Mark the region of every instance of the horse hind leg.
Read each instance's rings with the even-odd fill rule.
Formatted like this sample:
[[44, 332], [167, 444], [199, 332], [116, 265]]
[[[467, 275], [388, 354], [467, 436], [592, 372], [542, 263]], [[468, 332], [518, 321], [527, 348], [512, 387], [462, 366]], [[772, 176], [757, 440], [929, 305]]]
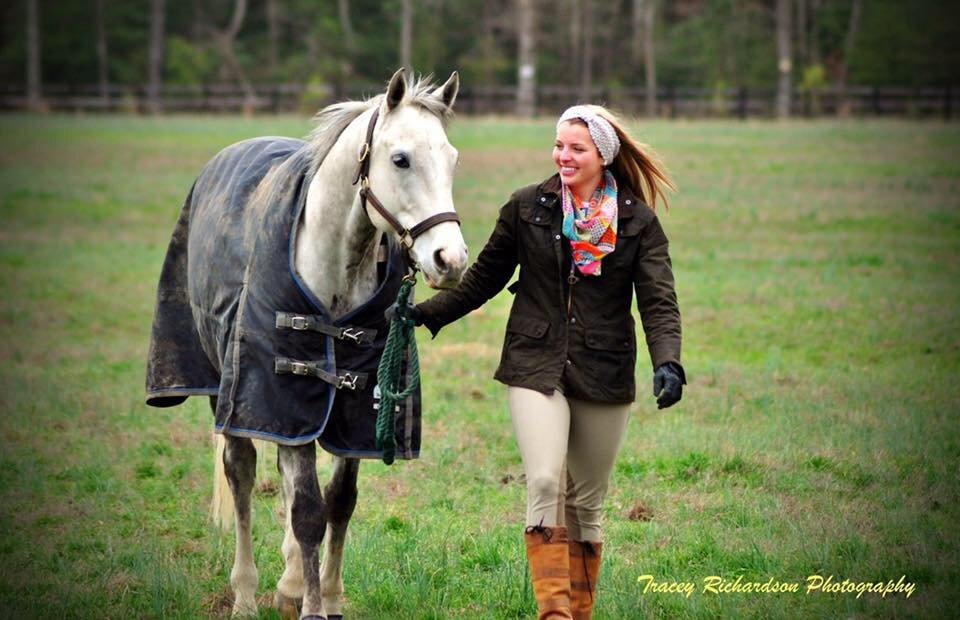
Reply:
[[[300, 446], [278, 446], [279, 462], [286, 497], [287, 507], [286, 511], [293, 537], [299, 547], [303, 588], [302, 611], [301, 618], [317, 617], [323, 618], [323, 607], [319, 579], [319, 548], [323, 540], [326, 526], [325, 508], [317, 477], [315, 444], [311, 443]], [[285, 553], [285, 559], [292, 560], [294, 553], [289, 556]], [[291, 571], [291, 578], [296, 574]]]
[[224, 470], [233, 496], [236, 526], [236, 546], [234, 563], [231, 575], [231, 584], [234, 594], [233, 615], [253, 615], [257, 613], [256, 593], [258, 582], [258, 574], [253, 560], [252, 537], [252, 492], [256, 471], [256, 451], [250, 439], [224, 435], [225, 444], [223, 455]]
[[356, 506], [357, 494], [357, 480], [360, 460], [340, 457], [334, 457], [334, 474], [324, 491], [327, 507], [327, 537], [320, 577], [320, 585], [324, 608], [327, 613], [327, 620], [338, 620], [341, 616], [343, 591], [342, 568], [344, 543], [348, 525]]

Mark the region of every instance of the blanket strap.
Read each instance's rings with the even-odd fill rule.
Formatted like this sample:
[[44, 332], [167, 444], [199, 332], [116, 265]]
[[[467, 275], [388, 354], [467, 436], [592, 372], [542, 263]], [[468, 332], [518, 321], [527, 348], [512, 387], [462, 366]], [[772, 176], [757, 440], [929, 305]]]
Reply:
[[352, 390], [362, 389], [366, 386], [367, 373], [356, 373], [346, 370], [341, 376], [323, 369], [320, 363], [312, 361], [302, 361], [278, 356], [275, 360], [275, 374], [293, 374], [318, 378], [332, 385], [337, 389], [345, 388]]
[[317, 315], [306, 315], [277, 311], [275, 325], [277, 329], [290, 329], [298, 331], [314, 331], [343, 340], [347, 340], [363, 344], [369, 344], [373, 342], [377, 333], [375, 329], [352, 327], [340, 327], [326, 323]]

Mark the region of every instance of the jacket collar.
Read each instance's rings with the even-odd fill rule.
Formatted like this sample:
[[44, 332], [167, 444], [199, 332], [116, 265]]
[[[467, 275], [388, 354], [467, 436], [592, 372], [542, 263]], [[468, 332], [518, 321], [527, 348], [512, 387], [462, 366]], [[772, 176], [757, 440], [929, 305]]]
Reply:
[[[545, 180], [538, 186], [537, 197], [537, 202], [551, 207], [559, 203], [561, 187], [561, 181], [558, 173]], [[635, 213], [635, 209], [638, 201], [630, 188], [623, 184], [618, 184], [618, 220], [632, 218]]]

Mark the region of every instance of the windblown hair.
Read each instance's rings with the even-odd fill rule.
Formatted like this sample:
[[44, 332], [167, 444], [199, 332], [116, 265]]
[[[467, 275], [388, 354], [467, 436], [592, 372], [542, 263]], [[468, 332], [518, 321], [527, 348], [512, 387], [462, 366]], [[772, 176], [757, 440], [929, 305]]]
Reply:
[[[307, 138], [312, 157], [312, 168], [314, 172], [321, 164], [346, 127], [364, 112], [382, 104], [385, 95], [380, 94], [362, 101], [349, 100], [332, 104], [319, 111], [313, 118], [317, 124]], [[404, 96], [399, 105], [417, 105], [438, 117], [445, 127], [454, 114], [436, 94], [431, 75], [421, 76], [412, 84], [408, 83]]]
[[[665, 189], [677, 190], [665, 167], [651, 147], [636, 141], [628, 134], [617, 117], [603, 106], [588, 105], [591, 110], [608, 121], [614, 129], [620, 141], [620, 150], [612, 163], [609, 167], [619, 181], [627, 184], [631, 190], [655, 211], [658, 200], [662, 199], [665, 209], [669, 210]], [[577, 118], [569, 122], [587, 124]]]

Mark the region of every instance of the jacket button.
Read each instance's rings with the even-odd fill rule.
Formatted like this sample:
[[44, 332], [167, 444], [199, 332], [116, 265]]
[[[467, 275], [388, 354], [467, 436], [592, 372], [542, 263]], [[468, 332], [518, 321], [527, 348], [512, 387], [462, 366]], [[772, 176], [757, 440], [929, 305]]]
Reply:
[[575, 317], [571, 317], [571, 323], [575, 323], [577, 322]]
[[555, 234], [555, 239], [560, 241], [561, 235], [557, 234], [556, 236]]
[[546, 197], [541, 197], [540, 200], [541, 203], [545, 203], [546, 201]]
[[534, 220], [538, 222], [541, 221], [541, 217], [540, 216], [536, 216]]
[[571, 365], [572, 364], [571, 360], [567, 359], [566, 362], [567, 365]]
[[630, 199], [626, 199], [625, 202], [626, 205], [630, 205], [632, 204], [632, 200]]

